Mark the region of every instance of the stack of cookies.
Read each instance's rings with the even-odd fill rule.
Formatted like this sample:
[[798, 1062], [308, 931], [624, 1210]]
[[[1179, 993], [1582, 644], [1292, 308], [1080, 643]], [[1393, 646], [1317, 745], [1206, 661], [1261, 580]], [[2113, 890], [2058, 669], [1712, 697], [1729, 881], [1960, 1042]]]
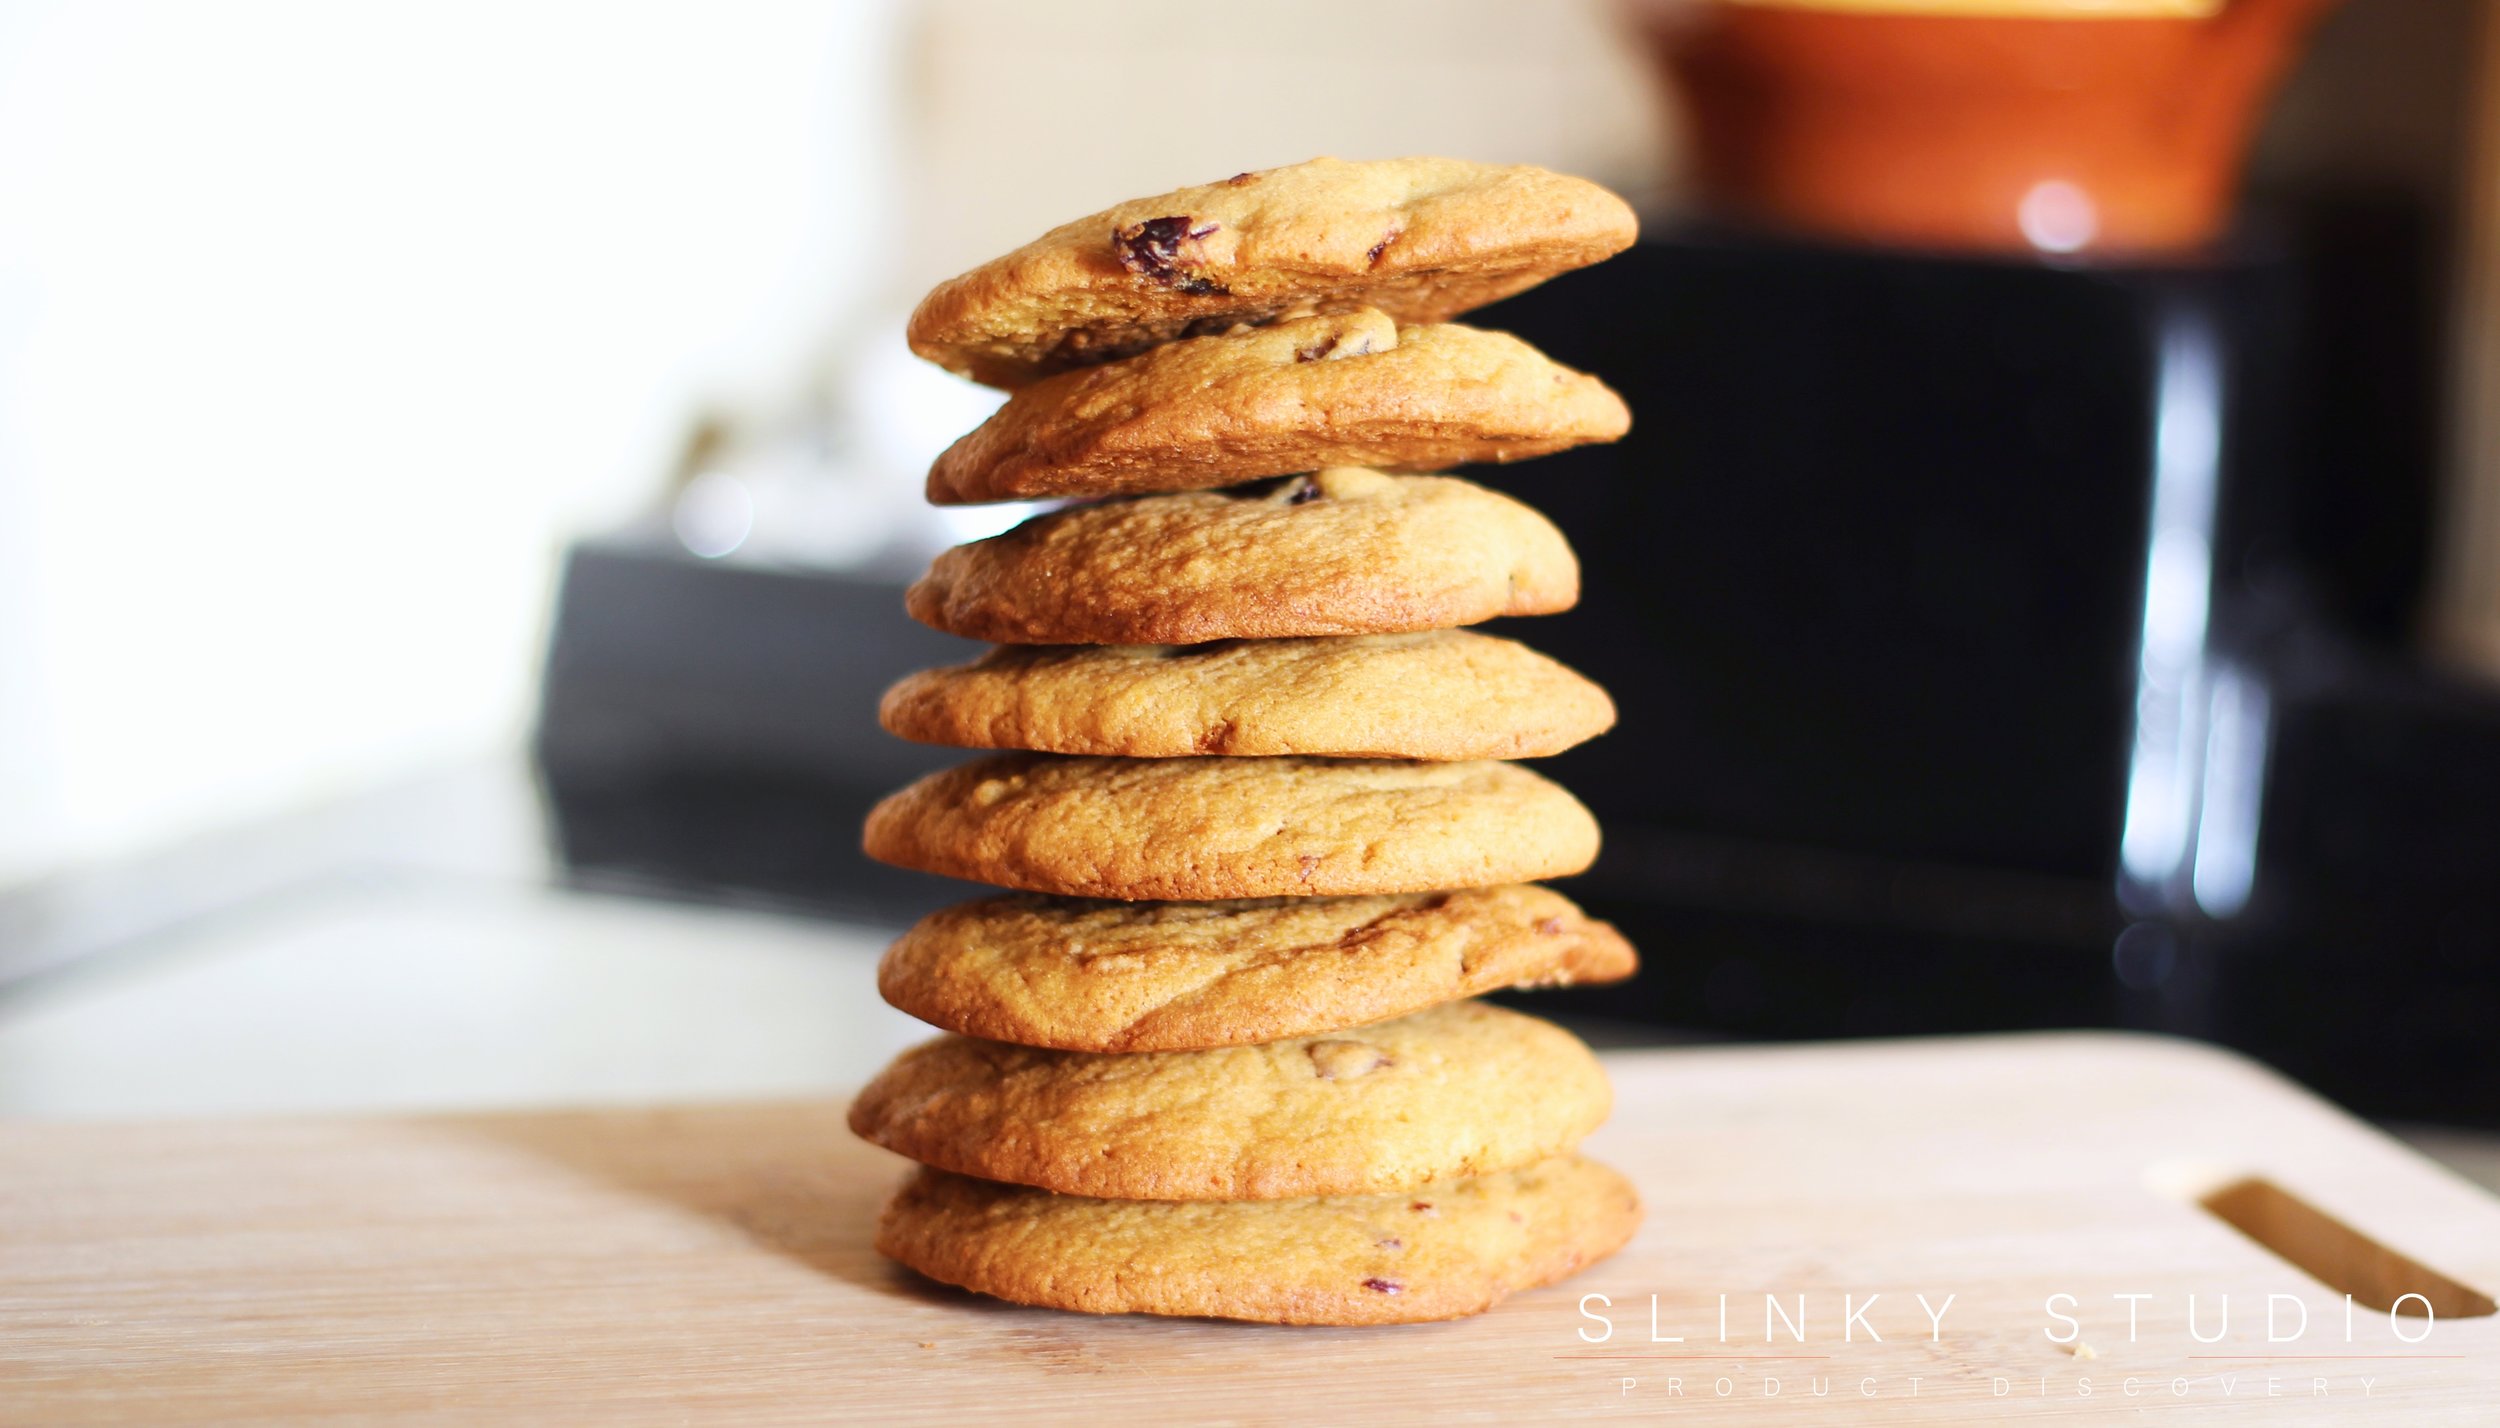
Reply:
[[1613, 1252], [1639, 1220], [1633, 1188], [1572, 1150], [1608, 1114], [1611, 1090], [1589, 1049], [1557, 1026], [1469, 998], [1501, 988], [1622, 979], [1636, 959], [1615, 931], [1533, 881], [1583, 871], [1599, 846], [1594, 819], [1569, 793], [1508, 760], [1554, 754], [1612, 725], [1606, 693], [1528, 647], [1463, 628], [1497, 616], [1558, 612], [1577, 601], [1578, 565], [1559, 532], [1524, 504], [1430, 470], [1515, 459], [1621, 436], [1629, 416], [1611, 390], [1509, 336], [1444, 320], [1620, 250], [1635, 234], [1631, 211], [1602, 188], [1542, 171], [1419, 158], [1370, 164], [1322, 160], [1116, 206], [938, 287], [912, 317], [915, 352], [1013, 395], [934, 464], [927, 491], [939, 503], [1067, 498], [1078, 502], [941, 556], [907, 596], [910, 613], [936, 628], [1000, 646], [969, 665], [915, 674], [886, 695], [882, 721], [902, 738], [997, 752], [921, 780], [872, 812], [864, 843], [879, 860], [1017, 891], [934, 913], [894, 944], [879, 972], [886, 999], [951, 1034], [904, 1054], [858, 1097], [852, 1128], [923, 1166], [886, 1209], [878, 1248], [932, 1278], [1027, 1304], [1300, 1323], [1377, 1324], [1468, 1315]]

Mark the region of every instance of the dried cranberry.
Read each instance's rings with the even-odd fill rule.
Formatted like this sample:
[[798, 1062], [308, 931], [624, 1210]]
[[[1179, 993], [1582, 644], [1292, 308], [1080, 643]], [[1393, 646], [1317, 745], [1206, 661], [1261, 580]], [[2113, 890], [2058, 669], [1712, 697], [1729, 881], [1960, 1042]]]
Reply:
[[1228, 289], [1191, 270], [1205, 265], [1199, 242], [1219, 229], [1216, 223], [1195, 224], [1189, 216], [1177, 215], [1150, 219], [1115, 230], [1112, 241], [1124, 270], [1154, 279], [1189, 295], [1224, 295]]
[[1117, 230], [1114, 236], [1124, 268], [1132, 272], [1163, 276], [1170, 271], [1178, 255], [1178, 245], [1188, 237], [1191, 221], [1186, 216], [1168, 216], [1146, 220]]
[[1305, 477], [1289, 497], [1286, 503], [1290, 506], [1297, 506], [1310, 503], [1324, 498], [1325, 492], [1313, 481]]
[[1402, 235], [1401, 230], [1392, 229], [1367, 250], [1367, 263], [1375, 267], [1389, 246]]
[[1403, 1285], [1397, 1282], [1377, 1277], [1370, 1277], [1363, 1280], [1363, 1286], [1372, 1291], [1390, 1295], [1402, 1293]]

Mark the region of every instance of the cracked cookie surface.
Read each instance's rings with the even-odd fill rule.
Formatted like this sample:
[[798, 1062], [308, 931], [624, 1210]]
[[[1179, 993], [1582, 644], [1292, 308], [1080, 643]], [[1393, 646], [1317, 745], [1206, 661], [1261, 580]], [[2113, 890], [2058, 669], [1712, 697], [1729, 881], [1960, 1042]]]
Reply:
[[1611, 728], [1616, 710], [1604, 690], [1566, 666], [1516, 642], [1460, 628], [1390, 635], [1254, 640], [1159, 646], [1002, 646], [965, 665], [922, 671], [900, 680], [882, 699], [879, 718], [887, 731], [913, 741], [958, 747], [1137, 757], [1303, 755], [1434, 760], [1533, 758], [1561, 752]]
[[1068, 368], [1124, 357], [1171, 340], [1296, 313], [1369, 306], [1404, 322], [1438, 322], [1619, 252], [1636, 237], [1637, 220], [1623, 200], [1596, 184], [1536, 168], [1421, 157], [1374, 161], [1315, 160], [1131, 201], [1058, 227], [1023, 247], [939, 285], [917, 306], [907, 328], [914, 353], [994, 387], [1014, 388]]
[[1637, 966], [1632, 948], [1616, 931], [1548, 888], [1508, 885], [1447, 893], [1220, 902], [1126, 903], [1020, 895], [979, 900], [929, 914], [887, 950], [879, 967], [879, 989], [890, 1004], [946, 1031], [1027, 1046], [1098, 1052], [1181, 1050], [1251, 1044], [1365, 1025], [1498, 989], [1596, 983], [1625, 979]]
[[1427, 892], [1539, 880], [1582, 872], [1596, 856], [1600, 834], [1588, 810], [1559, 786], [1517, 765], [1491, 761], [1440, 763], [1286, 757], [1132, 759], [1004, 753], [941, 770], [886, 798], [869, 815], [862, 845], [870, 856], [895, 865], [1017, 890], [1120, 900], [1202, 900]]
[[926, 625], [968, 638], [1011, 644], [1189, 644], [1216, 640], [1386, 633], [1464, 626], [1499, 616], [1551, 613], [1572, 607], [1579, 595], [1578, 565], [1565, 539], [1543, 516], [1511, 498], [1452, 477], [1391, 475], [1360, 468], [1332, 468], [1260, 486], [1115, 499], [1039, 515], [1000, 535], [944, 551], [906, 594], [906, 610]]
[[1254, 1045], [1186, 1051], [1088, 1055], [946, 1035], [906, 1052], [863, 1089], [850, 1109], [850, 1126], [859, 1136], [927, 1166], [1074, 1195], [1153, 1200], [1232, 1200], [1399, 1192], [1439, 1180], [1515, 1168], [1568, 1150], [1605, 1119], [1612, 1093], [1596, 1058], [1578, 1039], [1550, 1022], [1467, 1000], [1375, 1025]]
[[1399, 1194], [1218, 1203], [1088, 1199], [921, 1169], [899, 1189], [884, 1211], [875, 1242], [878, 1251], [930, 1278], [1021, 1304], [1087, 1312], [1203, 1316], [1285, 1324], [1364, 1325], [1433, 1321], [1479, 1313], [1517, 1292], [1558, 1281], [1616, 1251], [1634, 1235], [1642, 1215], [1636, 1191], [1620, 1173], [1574, 1154], [1525, 1167]]
[[1453, 324], [1398, 325], [1384, 313], [1365, 308], [1174, 342], [1123, 360], [1053, 377], [1017, 392], [1005, 406], [939, 456], [927, 477], [927, 499], [939, 504], [1133, 494], [1210, 488], [1335, 466], [1428, 472], [1455, 465], [1519, 460], [1624, 435], [1630, 417], [1620, 398], [1596, 379], [1561, 366], [1515, 336]]

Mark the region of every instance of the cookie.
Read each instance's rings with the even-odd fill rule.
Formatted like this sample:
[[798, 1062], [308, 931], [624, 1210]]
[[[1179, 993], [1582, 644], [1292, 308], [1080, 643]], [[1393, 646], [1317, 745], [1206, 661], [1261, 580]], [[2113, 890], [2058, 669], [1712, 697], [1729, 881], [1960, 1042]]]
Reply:
[[879, 716], [887, 731], [918, 742], [961, 747], [1140, 757], [1301, 755], [1452, 760], [1541, 757], [1563, 751], [1611, 728], [1616, 712], [1604, 690], [1574, 671], [1514, 641], [1452, 629], [1393, 635], [1237, 641], [1171, 646], [1003, 646], [968, 664], [910, 675], [884, 695]]
[[906, 1051], [865, 1087], [849, 1109], [849, 1127], [864, 1139], [938, 1169], [1077, 1195], [1125, 1199], [1224, 1200], [1402, 1192], [1438, 1180], [1516, 1168], [1566, 1151], [1602, 1122], [1611, 1105], [1609, 1084], [1593, 1053], [1569, 1032], [1533, 1017], [1468, 1000], [1367, 1027], [1248, 1046], [1107, 1055], [1030, 1048], [949, 1035]]
[[1004, 534], [944, 551], [905, 596], [910, 615], [942, 631], [993, 643], [1186, 644], [1217, 640], [1399, 632], [1467, 625], [1499, 616], [1552, 613], [1577, 603], [1578, 565], [1562, 535], [1544, 517], [1515, 500], [1452, 477], [1388, 475], [1360, 468], [1334, 468], [1281, 481], [1226, 490], [1118, 499], [1039, 515]]
[[1438, 158], [1353, 162], [1324, 158], [1126, 203], [1059, 227], [1026, 246], [936, 287], [919, 305], [907, 325], [911, 349], [931, 361], [990, 385], [1013, 389], [1063, 369], [1124, 357], [1172, 339], [1303, 312], [1370, 305], [1405, 323], [1440, 321], [1619, 252], [1636, 237], [1637, 220], [1621, 199], [1595, 184], [1531, 167], [1505, 167]]
[[1529, 884], [1442, 893], [1221, 902], [1120, 903], [1020, 895], [980, 900], [931, 913], [888, 949], [879, 967], [879, 988], [889, 1004], [947, 1031], [1020, 1045], [1095, 1052], [1190, 1050], [1273, 1041], [1374, 1023], [1497, 989], [1616, 981], [1633, 974], [1637, 957], [1621, 935], [1555, 892]]
[[1375, 309], [1357, 309], [1175, 342], [1120, 361], [1059, 375], [1020, 390], [999, 411], [940, 455], [927, 477], [927, 499], [938, 504], [1150, 493], [1209, 488], [1336, 465], [1428, 472], [1457, 464], [1513, 461], [1624, 435], [1630, 416], [1619, 397], [1598, 380], [1557, 364], [1515, 336], [1453, 324], [1399, 325]]
[[1490, 761], [1431, 763], [1297, 758], [1123, 759], [1006, 753], [931, 774], [879, 803], [868, 816], [863, 843], [869, 856], [894, 865], [1018, 890], [1132, 901], [1383, 894], [1447, 890], [1544, 879], [1585, 871], [1598, 849], [1598, 827], [1586, 808], [1558, 786], [1516, 765]]
[[1617, 1172], [1578, 1156], [1562, 1156], [1535, 1165], [1390, 1196], [1346, 1196], [1222, 1203], [1090, 1199], [921, 1169], [899, 1189], [884, 1211], [875, 1242], [879, 1252], [932, 1279], [1020, 1304], [1097, 1313], [1146, 1313], [1313, 1325], [1373, 1325], [1459, 1318], [1489, 1309], [1512, 1293], [1556, 1282], [1618, 1250], [1636, 1231], [1642, 1214], [1635, 1188]]

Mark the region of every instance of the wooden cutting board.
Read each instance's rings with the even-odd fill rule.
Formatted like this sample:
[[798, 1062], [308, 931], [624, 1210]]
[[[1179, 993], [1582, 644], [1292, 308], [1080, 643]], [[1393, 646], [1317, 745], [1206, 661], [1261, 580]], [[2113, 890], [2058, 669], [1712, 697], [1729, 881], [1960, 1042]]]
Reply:
[[[2270, 1075], [2222, 1054], [2156, 1039], [2073, 1036], [1614, 1054], [1619, 1111], [1590, 1149], [1634, 1174], [1650, 1212], [1630, 1250], [1575, 1280], [1461, 1323], [1357, 1332], [1085, 1317], [1013, 1308], [930, 1285], [884, 1264], [868, 1248], [872, 1219], [899, 1163], [850, 1139], [834, 1103], [391, 1119], [0, 1125], [0, 1423], [230, 1422], [313, 1416], [465, 1422], [1087, 1424], [1210, 1422], [1341, 1424], [1667, 1420], [1763, 1424], [2057, 1422], [2500, 1422], [2500, 1317], [2461, 1317], [2500, 1284], [2500, 1203]], [[2347, 1343], [2342, 1296], [2198, 1205], [2197, 1195], [2253, 1174], [2332, 1219], [2311, 1224], [2275, 1190], [2237, 1190], [2233, 1213], [2367, 1293], [2423, 1288], [2443, 1300], [2433, 1321], [2357, 1308]], [[2305, 1338], [2267, 1342], [2267, 1295], [2288, 1331], [2294, 1300], [2307, 1306]], [[2069, 1312], [2084, 1350], [2051, 1341]], [[1916, 1296], [1946, 1308], [1937, 1333]], [[2208, 1338], [2189, 1336], [2188, 1294]]]

